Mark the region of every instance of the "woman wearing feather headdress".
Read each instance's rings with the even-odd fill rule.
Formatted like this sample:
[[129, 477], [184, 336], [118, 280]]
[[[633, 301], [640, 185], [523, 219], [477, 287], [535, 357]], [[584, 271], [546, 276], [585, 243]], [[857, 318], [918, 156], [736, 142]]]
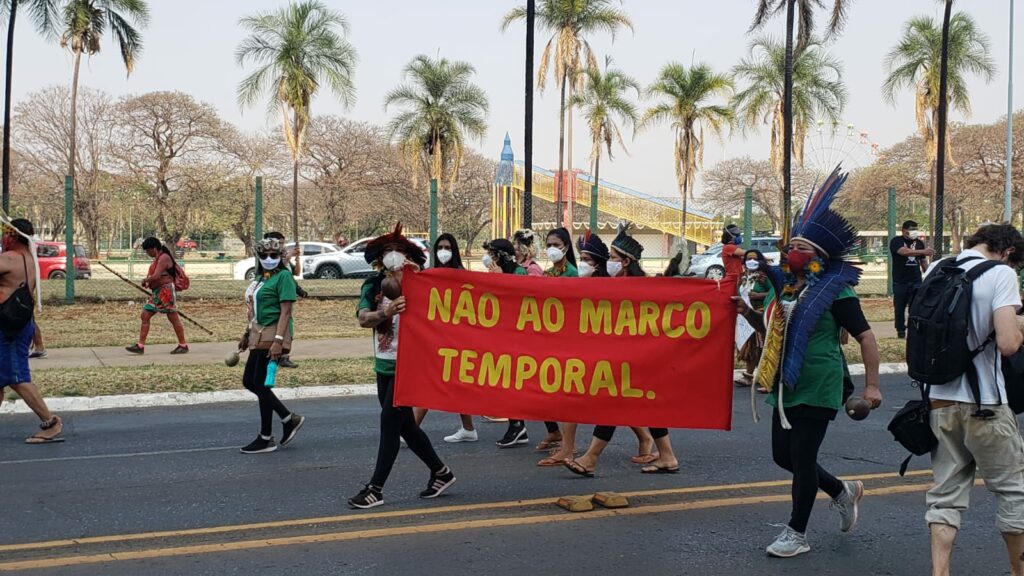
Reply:
[[805, 529], [819, 488], [832, 497], [832, 507], [840, 513], [842, 532], [850, 531], [857, 521], [858, 507], [864, 488], [860, 481], [841, 481], [817, 464], [817, 455], [830, 421], [834, 419], [842, 405], [843, 385], [843, 363], [839, 335], [844, 329], [859, 342], [866, 367], [864, 399], [874, 408], [880, 405], [877, 343], [864, 316], [852, 287], [857, 284], [861, 271], [844, 260], [856, 238], [856, 230], [829, 206], [847, 178], [837, 168], [818, 191], [809, 198], [794, 226], [781, 269], [769, 270], [778, 296], [768, 297], [763, 318], [740, 303], [740, 310], [749, 321], [767, 325], [765, 349], [753, 380], [771, 391], [767, 402], [773, 406], [772, 449], [774, 462], [793, 474], [791, 519], [785, 529], [767, 549], [768, 554], [777, 557], [791, 557], [810, 551]]

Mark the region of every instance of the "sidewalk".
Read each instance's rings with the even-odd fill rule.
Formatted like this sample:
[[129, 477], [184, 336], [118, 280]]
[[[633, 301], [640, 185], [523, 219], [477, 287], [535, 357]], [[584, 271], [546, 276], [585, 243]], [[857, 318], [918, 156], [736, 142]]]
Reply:
[[[170, 355], [175, 344], [147, 345], [145, 355], [136, 355], [129, 353], [122, 347], [51, 348], [47, 350], [47, 358], [32, 360], [31, 369], [96, 367], [111, 366], [179, 365], [191, 365], [223, 362], [228, 353], [236, 349], [238, 342], [190, 343], [190, 353], [181, 355]], [[366, 338], [346, 338], [303, 341], [297, 340], [291, 358], [298, 362], [307, 359], [361, 358], [372, 356], [371, 339]]]

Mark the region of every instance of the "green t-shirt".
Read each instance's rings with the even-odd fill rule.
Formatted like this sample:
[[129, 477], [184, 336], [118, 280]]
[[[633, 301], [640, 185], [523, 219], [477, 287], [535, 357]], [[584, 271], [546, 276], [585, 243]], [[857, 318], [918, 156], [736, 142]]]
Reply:
[[570, 262], [566, 262], [566, 266], [564, 271], [560, 274], [554, 274], [554, 267], [550, 268], [545, 271], [545, 275], [549, 276], [568, 277], [577, 277], [579, 276], [577, 268]]
[[[296, 282], [291, 274], [287, 271], [280, 271], [273, 274], [268, 278], [257, 283], [254, 289], [254, 321], [263, 326], [276, 326], [280, 318], [282, 302], [295, 302], [297, 298]], [[289, 317], [289, 334], [293, 333], [293, 321]]]
[[[784, 392], [784, 404], [787, 409], [800, 405], [837, 410], [842, 407], [843, 382], [843, 360], [840, 343], [840, 327], [830, 309], [822, 314], [806, 346], [800, 377], [794, 390], [787, 388]], [[847, 286], [839, 294], [836, 299], [857, 298], [853, 289]], [[777, 406], [778, 386], [766, 400], [770, 405]], [[772, 299], [773, 295], [766, 300], [766, 304]]]
[[[400, 315], [392, 317], [392, 330], [387, 334], [382, 334], [374, 328], [372, 332], [374, 340], [374, 371], [383, 375], [394, 375], [397, 357], [398, 335]], [[391, 301], [383, 297], [376, 309], [373, 304], [379, 289], [375, 290], [376, 278], [372, 277], [365, 280], [361, 288], [360, 299], [356, 314], [363, 310], [384, 310]]]
[[528, 273], [527, 269], [521, 266], [517, 266], [517, 267], [514, 272], [514, 275], [528, 275]]

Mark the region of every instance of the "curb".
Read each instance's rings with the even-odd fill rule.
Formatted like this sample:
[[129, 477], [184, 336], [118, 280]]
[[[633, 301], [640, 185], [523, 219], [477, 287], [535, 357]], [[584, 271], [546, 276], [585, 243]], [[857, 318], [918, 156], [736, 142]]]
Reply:
[[[254, 396], [246, 390], [227, 390], [222, 391], [195, 393], [182, 393], [178, 392], [88, 397], [63, 397], [46, 399], [48, 407], [55, 412], [78, 412], [100, 410], [187, 406], [233, 402], [251, 402]], [[369, 384], [360, 385], [316, 386], [275, 389], [276, 394], [283, 400], [364, 396], [377, 395], [376, 386]], [[0, 414], [23, 413], [31, 412], [21, 399], [0, 404]], [[880, 375], [905, 374], [908, 366], [903, 363], [880, 364]], [[850, 375], [859, 376], [864, 374], [864, 364], [849, 365]], [[736, 371], [734, 377], [738, 377], [742, 371]]]

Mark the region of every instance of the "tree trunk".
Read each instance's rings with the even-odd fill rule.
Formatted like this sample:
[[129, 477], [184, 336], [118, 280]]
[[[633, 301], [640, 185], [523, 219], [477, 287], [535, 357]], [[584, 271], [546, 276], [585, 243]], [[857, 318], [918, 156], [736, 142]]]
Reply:
[[786, 52], [785, 57], [784, 98], [783, 171], [783, 218], [784, 224], [783, 235], [788, 239], [791, 217], [791, 179], [793, 136], [793, 108], [792, 104], [794, 47], [793, 33], [795, 10], [795, 0], [787, 0]]
[[[590, 212], [591, 210], [590, 227], [592, 233], [597, 234], [598, 220], [599, 215], [598, 206], [598, 195], [590, 191]], [[593, 175], [594, 181], [593, 186], [599, 190], [599, 180], [600, 158], [601, 156], [600, 151], [594, 160], [594, 168]]]
[[77, 189], [75, 177], [76, 176], [77, 126], [77, 94], [79, 81], [81, 50], [74, 50], [74, 61], [73, 78], [71, 92], [70, 129], [70, 138], [68, 158], [68, 170], [67, 174], [71, 177], [73, 194], [77, 194]]
[[532, 193], [533, 123], [533, 89], [534, 55], [535, 0], [527, 0], [526, 5], [527, 12], [526, 21], [526, 50], [525, 95], [524, 158], [523, 201], [522, 227], [527, 228], [532, 228], [532, 209], [533, 197]]
[[3, 129], [2, 175], [2, 208], [5, 213], [10, 211], [10, 144], [13, 56], [15, 26], [18, 4], [18, 0], [11, 0], [9, 17], [6, 49], [5, 90]]
[[575, 179], [572, 177], [573, 171], [573, 118], [571, 102], [575, 92], [574, 80], [569, 82], [568, 95], [568, 100], [570, 103], [565, 111], [567, 120], [567, 137], [566, 170], [569, 174], [570, 189], [567, 194], [564, 190], [563, 193], [564, 205], [561, 209], [562, 218], [560, 224], [570, 230], [572, 229], [573, 199], [576, 193]]
[[687, 176], [688, 169], [687, 162], [692, 142], [692, 135], [689, 133], [684, 133], [684, 137], [683, 178], [683, 184], [681, 188], [682, 198], [682, 212], [680, 236], [681, 243], [680, 247], [683, 257], [681, 262], [688, 266], [688, 242], [686, 234], [687, 231], [689, 186]]
[[295, 246], [296, 251], [300, 254], [299, 260], [301, 260], [301, 253], [298, 218], [298, 178], [299, 166], [300, 146], [297, 111], [293, 111], [293, 135], [296, 148], [293, 152], [292, 175], [292, 229]]
[[932, 236], [933, 244], [934, 246], [935, 218], [935, 160], [929, 160], [929, 173], [928, 196], [929, 201], [928, 216], [928, 231]]
[[567, 74], [563, 71], [560, 101], [560, 118], [559, 141], [559, 160], [557, 177], [556, 182], [555, 215], [555, 220], [556, 226], [561, 217], [563, 197], [563, 172], [564, 168], [565, 134], [566, 100], [566, 82]]
[[949, 27], [952, 5], [952, 0], [946, 0], [942, 32], [942, 40], [940, 64], [940, 75], [938, 115], [936, 161], [935, 180], [936, 178], [935, 209], [936, 222], [935, 231], [935, 248], [937, 259], [943, 255], [945, 246], [943, 231], [943, 222], [945, 171], [946, 132], [948, 99], [948, 59]]

